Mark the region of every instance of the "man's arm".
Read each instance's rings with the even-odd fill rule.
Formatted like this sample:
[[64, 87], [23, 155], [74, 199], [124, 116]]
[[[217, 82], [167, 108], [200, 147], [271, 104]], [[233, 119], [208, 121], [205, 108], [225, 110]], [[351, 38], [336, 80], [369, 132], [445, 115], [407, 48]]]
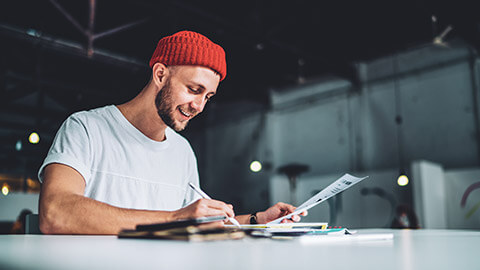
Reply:
[[44, 179], [41, 190], [39, 206], [39, 216], [40, 230], [46, 234], [116, 234], [123, 229], [134, 229], [137, 224], [167, 222], [179, 219], [218, 215], [234, 216], [232, 206], [219, 201], [201, 199], [186, 207], [175, 211], [157, 211], [126, 209], [117, 207], [88, 198], [84, 196], [85, 182], [80, 173], [66, 165], [54, 163], [44, 168]]

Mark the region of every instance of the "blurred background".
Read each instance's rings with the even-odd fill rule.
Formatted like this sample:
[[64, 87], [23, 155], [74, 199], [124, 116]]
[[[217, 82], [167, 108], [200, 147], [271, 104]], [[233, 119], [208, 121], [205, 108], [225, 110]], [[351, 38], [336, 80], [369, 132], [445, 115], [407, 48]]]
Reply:
[[189, 139], [197, 156], [202, 187], [210, 196], [233, 204], [237, 214], [262, 210], [280, 200], [298, 205], [345, 173], [370, 177], [359, 184], [312, 209], [305, 221], [327, 222], [331, 225], [355, 228], [381, 227], [416, 228], [480, 228], [480, 184], [480, 144], [479, 79], [480, 17], [472, 1], [435, 1], [431, 0], [371, 1], [229, 1], [89, 0], [17, 0], [0, 2], [0, 188], [0, 232], [7, 232], [25, 209], [37, 214], [39, 185], [37, 172], [61, 123], [73, 112], [126, 102], [137, 94], [149, 80], [150, 72], [147, 63], [159, 39], [181, 30], [198, 31], [224, 47], [227, 53], [228, 74], [215, 97], [182, 134]]

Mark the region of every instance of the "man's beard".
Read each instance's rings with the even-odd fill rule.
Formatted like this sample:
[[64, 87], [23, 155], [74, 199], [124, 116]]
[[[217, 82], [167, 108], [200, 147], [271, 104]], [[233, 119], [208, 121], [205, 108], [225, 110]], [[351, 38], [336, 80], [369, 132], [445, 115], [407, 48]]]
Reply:
[[[179, 122], [174, 120], [174, 114], [177, 108], [173, 106], [172, 94], [172, 90], [170, 85], [170, 81], [167, 81], [166, 83], [156, 96], [155, 102], [157, 109], [158, 114], [164, 123], [171, 128], [177, 132], [179, 132], [185, 129], [187, 125], [189, 120], [183, 122]], [[191, 112], [187, 110], [186, 113], [196, 114]]]

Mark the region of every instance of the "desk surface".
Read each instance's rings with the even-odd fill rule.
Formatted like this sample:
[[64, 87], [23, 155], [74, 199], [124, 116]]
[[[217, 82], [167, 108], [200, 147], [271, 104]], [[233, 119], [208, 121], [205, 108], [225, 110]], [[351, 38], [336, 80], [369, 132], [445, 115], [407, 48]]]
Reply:
[[370, 229], [358, 231], [358, 235], [393, 233], [393, 240], [367, 241], [325, 241], [321, 239], [317, 241], [254, 239], [248, 238], [240, 240], [194, 243], [158, 240], [119, 239], [114, 236], [59, 236], [37, 235], [0, 235], [0, 269], [7, 269], [220, 269], [303, 269], [310, 267], [317, 269], [403, 269], [480, 269], [480, 257], [478, 253], [480, 246], [480, 231], [440, 230], [393, 230]]

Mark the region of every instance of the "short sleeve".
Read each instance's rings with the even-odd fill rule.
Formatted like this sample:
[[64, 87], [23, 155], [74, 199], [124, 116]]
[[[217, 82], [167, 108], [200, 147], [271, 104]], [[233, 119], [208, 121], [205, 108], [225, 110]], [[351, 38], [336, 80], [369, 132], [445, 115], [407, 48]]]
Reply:
[[60, 163], [71, 167], [80, 173], [87, 184], [91, 176], [91, 163], [92, 159], [91, 154], [92, 154], [91, 145], [87, 129], [77, 113], [67, 118], [58, 131], [46, 157], [38, 172], [38, 177], [40, 182], [43, 182], [44, 170], [47, 165], [54, 163]]

